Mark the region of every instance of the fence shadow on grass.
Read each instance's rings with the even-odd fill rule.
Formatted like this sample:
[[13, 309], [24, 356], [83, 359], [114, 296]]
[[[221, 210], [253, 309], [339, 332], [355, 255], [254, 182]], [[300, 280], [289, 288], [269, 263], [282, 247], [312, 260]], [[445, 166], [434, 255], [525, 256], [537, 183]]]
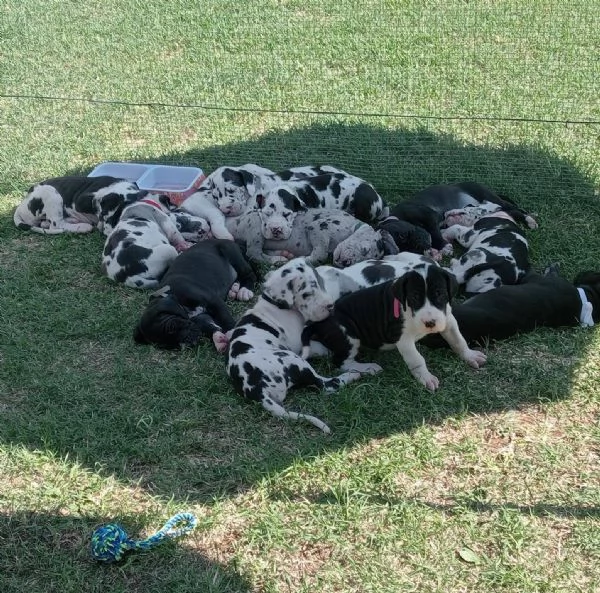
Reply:
[[[224, 363], [207, 344], [187, 353], [167, 353], [133, 345], [130, 333], [148, 296], [112, 284], [100, 276], [98, 261], [103, 239], [97, 235], [82, 237], [27, 237], [35, 243], [35, 256], [30, 248], [0, 253], [3, 266], [13, 270], [13, 279], [21, 281], [20, 266], [29, 266], [30, 278], [22, 280], [17, 300], [4, 297], [4, 368], [22, 369], [0, 377], [7, 392], [7, 412], [0, 433], [3, 441], [50, 449], [61, 456], [70, 455], [86, 465], [148, 487], [155, 495], [204, 503], [243, 491], [262, 478], [285, 469], [296, 460], [414, 428], [466, 413], [488, 413], [566, 397], [575, 362], [584, 358], [590, 333], [548, 332], [517, 340], [523, 356], [514, 357], [511, 347], [492, 351], [487, 370], [475, 374], [447, 352], [426, 352], [427, 361], [442, 381], [441, 391], [432, 397], [409, 377], [397, 353], [368, 356], [384, 365], [385, 373], [362, 380], [335, 397], [322, 397], [310, 392], [290, 396], [287, 406], [323, 417], [333, 427], [333, 436], [325, 438], [306, 425], [290, 425], [269, 417], [253, 405], [241, 402], [233, 392], [224, 371]], [[562, 263], [567, 276], [600, 260], [594, 234], [600, 223], [600, 208], [591, 181], [572, 164], [547, 152], [518, 144], [501, 151], [456, 141], [450, 134], [419, 130], [391, 130], [368, 125], [316, 124], [302, 128], [267, 133], [253, 140], [178, 153], [158, 154], [148, 161], [199, 165], [207, 172], [219, 165], [253, 162], [275, 169], [297, 164], [333, 163], [371, 181], [391, 204], [430, 184], [468, 179], [483, 181], [538, 215], [541, 229], [529, 232], [533, 261], [539, 267], [553, 260]], [[561, 359], [550, 373], [540, 369], [535, 358], [546, 349], [550, 360]], [[8, 233], [11, 244], [19, 246], [22, 237], [14, 228]], [[335, 372], [325, 361], [316, 363], [323, 372]]]

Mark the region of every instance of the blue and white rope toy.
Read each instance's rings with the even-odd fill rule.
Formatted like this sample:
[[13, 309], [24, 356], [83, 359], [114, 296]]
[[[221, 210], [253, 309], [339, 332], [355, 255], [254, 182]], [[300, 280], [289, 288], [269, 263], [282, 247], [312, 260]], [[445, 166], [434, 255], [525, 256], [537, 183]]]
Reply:
[[197, 526], [197, 518], [192, 513], [178, 513], [169, 519], [157, 533], [143, 540], [131, 540], [125, 531], [120, 525], [111, 523], [96, 528], [92, 534], [91, 541], [91, 555], [96, 560], [109, 563], [119, 561], [128, 550], [147, 550], [167, 539], [177, 538], [190, 532]]

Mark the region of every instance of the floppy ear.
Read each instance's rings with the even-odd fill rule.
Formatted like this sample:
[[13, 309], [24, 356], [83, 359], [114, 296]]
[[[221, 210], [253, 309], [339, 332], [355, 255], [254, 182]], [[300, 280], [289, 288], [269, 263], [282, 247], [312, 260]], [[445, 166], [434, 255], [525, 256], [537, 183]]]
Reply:
[[174, 206], [171, 202], [169, 197], [165, 194], [160, 194], [157, 199], [158, 202], [164, 207], [168, 210], [173, 210]]
[[389, 232], [384, 229], [380, 229], [378, 232], [381, 238], [377, 240], [377, 248], [385, 255], [394, 255], [399, 253], [398, 247], [392, 236]]
[[[573, 282], [574, 285], [589, 285], [593, 288], [596, 285], [600, 284], [600, 272], [590, 271], [584, 271], [577, 274], [574, 279]], [[600, 286], [597, 288], [600, 289]]]
[[293, 201], [293, 211], [296, 212], [304, 212], [308, 210], [307, 206], [306, 205], [299, 197], [295, 195]]
[[445, 277], [447, 289], [450, 301], [455, 297], [458, 291], [459, 284], [454, 274], [448, 270], [440, 267], [439, 269]]
[[265, 278], [262, 293], [275, 303], [278, 307], [285, 309], [293, 308], [294, 303], [294, 295], [293, 291], [295, 278], [293, 275], [282, 277], [279, 270], [274, 270], [269, 272]]
[[148, 340], [145, 337], [139, 325], [135, 327], [133, 334], [133, 338], [136, 343], [141, 344], [149, 344]]
[[250, 172], [243, 169], [239, 171], [241, 180], [246, 189], [250, 195], [254, 194], [261, 189], [262, 185], [259, 178]]
[[403, 309], [406, 309], [408, 295], [412, 287], [417, 280], [421, 280], [419, 274], [413, 270], [406, 273], [395, 281], [392, 286], [392, 292], [394, 296], [401, 304]]

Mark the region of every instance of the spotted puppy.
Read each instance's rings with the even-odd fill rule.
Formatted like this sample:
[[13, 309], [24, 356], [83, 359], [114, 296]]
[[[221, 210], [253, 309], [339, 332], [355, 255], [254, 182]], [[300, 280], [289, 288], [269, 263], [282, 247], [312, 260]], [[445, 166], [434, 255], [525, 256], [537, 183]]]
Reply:
[[246, 398], [260, 403], [264, 409], [281, 418], [306, 420], [327, 433], [331, 432], [329, 427], [316, 417], [301, 413], [287, 411], [282, 404], [290, 388], [313, 385], [328, 392], [334, 391], [359, 377], [359, 373], [345, 373], [329, 379], [317, 373], [310, 364], [299, 356], [301, 349], [301, 332], [305, 323], [323, 320], [329, 315], [333, 307], [333, 299], [322, 289], [321, 280], [313, 267], [302, 258], [297, 258], [268, 274], [265, 280], [263, 291], [256, 304], [243, 315], [233, 331], [228, 352], [227, 371], [236, 391]]
[[198, 190], [184, 201], [180, 206], [186, 211], [208, 220], [215, 237], [233, 239], [225, 226], [225, 218], [231, 216], [238, 216], [247, 210], [255, 207], [257, 194], [261, 191], [266, 191], [284, 181], [299, 179], [304, 179], [318, 175], [336, 173], [347, 175], [344, 171], [328, 166], [305, 166], [295, 167], [276, 173], [269, 169], [253, 164], [248, 164], [241, 166], [226, 166], [220, 167], [207, 176]]
[[400, 278], [347, 294], [336, 301], [333, 314], [321, 322], [307, 325], [302, 334], [303, 356], [308, 358], [311, 348], [310, 340], [315, 340], [332, 352], [334, 363], [344, 371], [377, 372], [382, 368], [372, 363], [360, 363], [355, 360], [362, 346], [371, 349], [397, 349], [414, 377], [427, 388], [433, 391], [439, 387], [439, 379], [429, 372], [425, 360], [416, 347], [416, 342], [428, 334], [439, 333], [459, 357], [475, 368], [482, 367], [487, 357], [481, 352], [470, 349], [460, 332], [450, 306], [454, 290], [454, 281], [451, 275], [433, 261], [429, 260], [415, 265]]
[[90, 177], [82, 176], [67, 176], [48, 179], [32, 186], [28, 191], [24, 199], [14, 212], [14, 223], [18, 228], [43, 234], [78, 233], [89, 233], [95, 227], [108, 236], [116, 225], [124, 208], [146, 195], [147, 191], [141, 191], [135, 183], [109, 176]]
[[166, 195], [152, 195], [125, 208], [118, 223], [105, 242], [101, 267], [103, 272], [112, 280], [133, 288], [155, 288], [171, 261], [175, 259], [180, 251], [187, 249], [190, 245], [178, 230], [170, 215], [170, 201]]
[[249, 211], [238, 217], [231, 217], [226, 220], [227, 228], [236, 240], [245, 244], [248, 257], [254, 261], [273, 264], [287, 261], [290, 257], [305, 256], [307, 261], [314, 265], [324, 262], [328, 256], [333, 256], [333, 264], [344, 267], [366, 259], [380, 258], [387, 254], [397, 254], [398, 250], [390, 235], [384, 230], [376, 230], [344, 211], [329, 209], [310, 209], [297, 214], [291, 232], [287, 238], [278, 240], [265, 238], [266, 229], [259, 213], [255, 211]]
[[218, 352], [224, 352], [228, 343], [227, 333], [236, 324], [224, 300], [228, 297], [247, 302], [254, 296], [253, 290], [257, 277], [253, 269], [245, 259], [238, 245], [231, 241], [211, 238], [197, 243], [181, 254], [172, 262], [161, 281], [159, 290], [152, 294], [148, 304], [134, 332], [134, 341], [144, 344], [151, 344], [164, 348], [178, 348], [186, 346], [195, 347], [204, 336], [211, 338]]
[[352, 175], [333, 173], [297, 180], [291, 180], [256, 197], [256, 206], [260, 214], [263, 227], [263, 236], [268, 239], [287, 239], [291, 233], [295, 217], [301, 212], [311, 209], [319, 208], [344, 210], [364, 222], [373, 222], [380, 218], [387, 210], [382, 199], [371, 185], [359, 178]]
[[518, 283], [531, 267], [529, 260], [528, 243], [512, 217], [503, 210], [482, 217], [471, 227], [455, 225], [443, 230], [443, 237], [449, 241], [455, 240], [468, 250], [460, 258], [452, 260], [449, 268], [460, 285], [465, 284], [465, 294], [470, 295], [485, 292], [503, 285]]

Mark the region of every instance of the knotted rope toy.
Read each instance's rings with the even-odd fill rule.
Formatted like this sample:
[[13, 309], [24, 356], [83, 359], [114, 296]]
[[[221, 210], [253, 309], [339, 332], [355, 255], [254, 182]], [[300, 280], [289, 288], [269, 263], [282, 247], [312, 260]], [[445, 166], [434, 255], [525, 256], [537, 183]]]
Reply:
[[111, 523], [96, 528], [92, 534], [91, 541], [91, 555], [96, 560], [109, 563], [121, 560], [124, 554], [131, 550], [147, 550], [167, 539], [177, 538], [190, 532], [197, 526], [197, 518], [192, 513], [178, 513], [169, 519], [157, 533], [143, 540], [137, 540], [130, 539], [125, 531], [120, 525]]

